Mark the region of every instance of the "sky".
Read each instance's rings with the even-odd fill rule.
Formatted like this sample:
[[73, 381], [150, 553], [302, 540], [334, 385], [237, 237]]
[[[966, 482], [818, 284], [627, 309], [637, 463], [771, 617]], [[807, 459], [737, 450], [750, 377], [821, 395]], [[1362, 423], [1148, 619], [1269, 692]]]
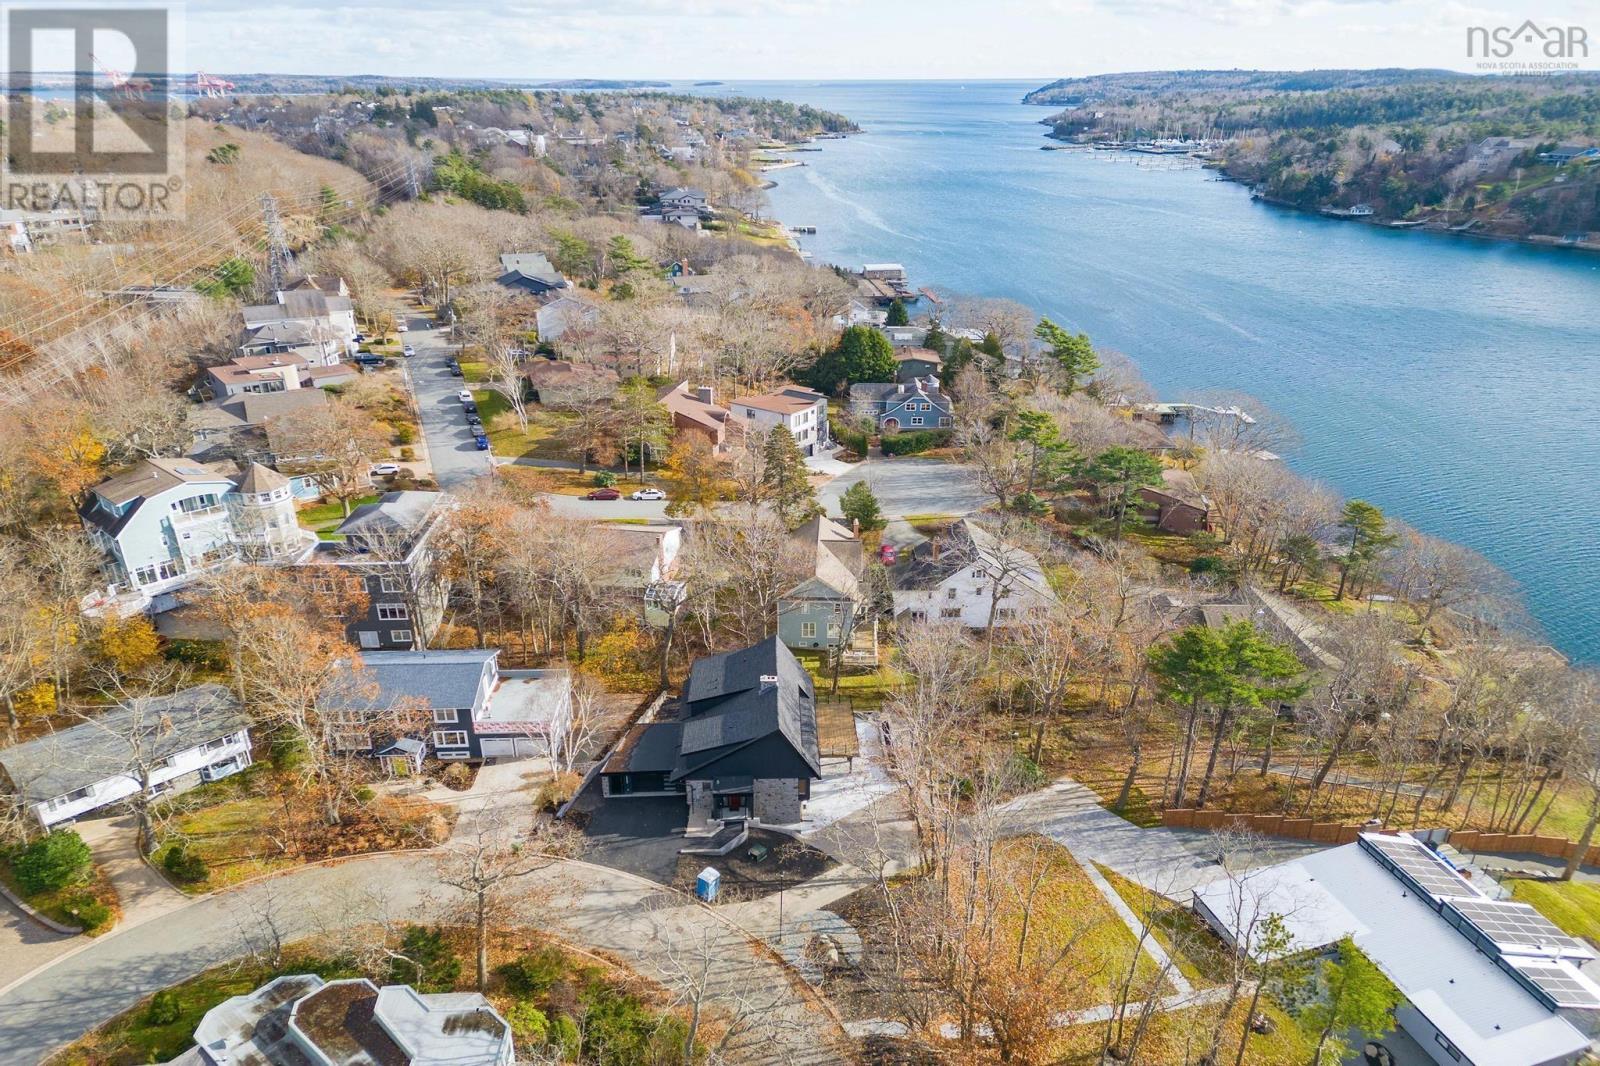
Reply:
[[1468, 27], [1517, 25], [1526, 20], [1589, 29], [1591, 57], [1577, 59], [1585, 69], [1600, 69], [1600, 0], [1569, 0], [1554, 7], [1452, 0], [874, 0], [507, 0], [501, 3], [349, 0], [188, 0], [186, 65], [218, 73], [254, 72], [545, 79], [582, 78], [673, 79], [1052, 78], [1131, 70], [1202, 68], [1294, 69], [1393, 66], [1474, 69], [1466, 44]]

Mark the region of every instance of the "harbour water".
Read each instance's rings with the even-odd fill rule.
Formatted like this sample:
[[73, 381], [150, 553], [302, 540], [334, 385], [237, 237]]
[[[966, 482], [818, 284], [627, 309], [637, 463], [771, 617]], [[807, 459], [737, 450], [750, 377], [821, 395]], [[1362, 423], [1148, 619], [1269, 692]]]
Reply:
[[1211, 387], [1248, 392], [1293, 422], [1304, 440], [1289, 462], [1346, 495], [1366, 498], [1418, 528], [1472, 546], [1512, 575], [1551, 642], [1578, 660], [1600, 661], [1600, 515], [1594, 501], [1600, 450], [1600, 255], [1386, 230], [1253, 204], [1246, 190], [1201, 171], [1109, 162], [1107, 153], [1042, 151], [1045, 109], [1018, 103], [1035, 82], [734, 83], [709, 91], [784, 98], [842, 112], [865, 132], [795, 157], [807, 165], [773, 174], [772, 209], [786, 224], [818, 227], [800, 244], [824, 263], [904, 262], [914, 285], [1018, 300], [1132, 357], [1164, 399]]

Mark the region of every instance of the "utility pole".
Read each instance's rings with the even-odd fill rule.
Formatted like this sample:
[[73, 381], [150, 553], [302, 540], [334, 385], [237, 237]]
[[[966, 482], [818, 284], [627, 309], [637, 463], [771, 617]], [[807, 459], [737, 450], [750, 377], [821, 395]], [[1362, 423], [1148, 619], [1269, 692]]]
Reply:
[[277, 198], [269, 193], [261, 196], [262, 211], [268, 242], [268, 268], [271, 291], [275, 293], [283, 289], [292, 259], [283, 225], [278, 210]]
[[408, 158], [406, 162], [406, 182], [407, 198], [411, 200], [419, 199], [421, 195], [420, 181], [417, 171], [415, 160]]

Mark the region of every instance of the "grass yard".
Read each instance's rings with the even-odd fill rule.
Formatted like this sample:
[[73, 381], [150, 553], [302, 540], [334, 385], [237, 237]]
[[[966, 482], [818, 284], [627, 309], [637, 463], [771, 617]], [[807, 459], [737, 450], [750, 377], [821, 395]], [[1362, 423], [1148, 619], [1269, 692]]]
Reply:
[[112, 929], [121, 918], [120, 900], [109, 878], [98, 864], [91, 864], [85, 881], [56, 890], [30, 894], [23, 891], [15, 880], [8, 861], [0, 861], [0, 877], [10, 892], [44, 915], [59, 923], [81, 927], [88, 936], [97, 936]]
[[[317, 533], [320, 538], [325, 539], [344, 521], [345, 513], [342, 505], [337, 499], [299, 509], [298, 516], [301, 526]], [[379, 499], [377, 493], [352, 501], [351, 510]]]
[[474, 388], [473, 393], [494, 454], [514, 458], [569, 459], [561, 439], [566, 417], [530, 404], [528, 411], [529, 417], [526, 431], [522, 428], [504, 395], [492, 389]]
[[1549, 882], [1517, 879], [1511, 882], [1514, 899], [1532, 905], [1542, 914], [1570, 935], [1600, 940], [1600, 884], [1578, 881], [1563, 882], [1553, 881]]

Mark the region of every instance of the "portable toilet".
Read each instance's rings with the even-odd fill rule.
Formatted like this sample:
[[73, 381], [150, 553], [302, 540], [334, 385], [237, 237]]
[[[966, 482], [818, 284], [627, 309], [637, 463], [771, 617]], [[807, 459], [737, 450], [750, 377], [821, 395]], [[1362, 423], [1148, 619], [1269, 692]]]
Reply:
[[720, 884], [720, 873], [714, 868], [708, 866], [701, 871], [697, 877], [695, 889], [696, 896], [702, 901], [708, 903], [715, 902]]

